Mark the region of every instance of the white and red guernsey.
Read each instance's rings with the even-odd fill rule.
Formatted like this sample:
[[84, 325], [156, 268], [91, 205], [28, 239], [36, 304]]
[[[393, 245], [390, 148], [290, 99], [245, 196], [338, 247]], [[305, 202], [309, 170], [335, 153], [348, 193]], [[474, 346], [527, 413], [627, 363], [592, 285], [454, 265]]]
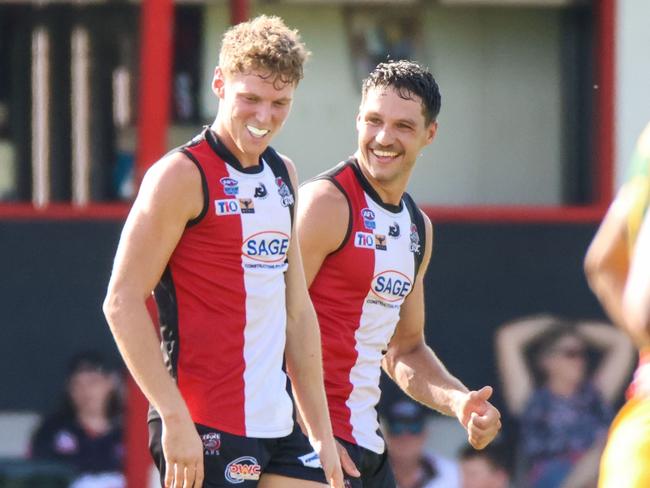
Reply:
[[362, 173], [355, 159], [350, 159], [317, 178], [330, 180], [347, 198], [350, 212], [347, 234], [340, 248], [325, 259], [309, 290], [319, 321], [322, 342], [326, 392], [335, 436], [378, 453], [384, 452], [384, 442], [377, 432], [379, 426], [375, 408], [379, 400], [380, 363], [399, 318], [401, 305], [411, 290], [424, 253], [425, 233], [423, 217], [409, 195], [405, 193], [399, 206], [384, 204]]
[[293, 406], [287, 390], [287, 379], [283, 366], [286, 332], [285, 275], [293, 217], [294, 194], [285, 164], [275, 151], [269, 148], [261, 155], [260, 165], [245, 169], [210, 130], [206, 130], [180, 150], [195, 163], [201, 174], [204, 200], [203, 212], [194, 220], [189, 222], [171, 257], [155, 293], [159, 313], [164, 352], [168, 366], [188, 407], [194, 422], [240, 436], [266, 438], [287, 436], [293, 429]]

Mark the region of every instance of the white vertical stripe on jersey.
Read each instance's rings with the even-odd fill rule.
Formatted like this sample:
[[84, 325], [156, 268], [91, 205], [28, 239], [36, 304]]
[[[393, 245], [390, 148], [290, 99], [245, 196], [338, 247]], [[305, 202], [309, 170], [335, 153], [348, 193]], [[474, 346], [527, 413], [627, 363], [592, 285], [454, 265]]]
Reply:
[[[246, 325], [244, 331], [244, 359], [246, 364], [244, 374], [246, 436], [259, 438], [282, 437], [287, 435], [293, 430], [292, 403], [286, 390], [286, 376], [282, 369], [286, 337], [285, 281], [284, 274], [287, 265], [282, 261], [270, 263], [249, 258], [242, 252], [242, 262], [246, 295]], [[288, 212], [277, 212], [281, 205], [272, 170], [265, 163], [263, 172], [256, 174], [241, 173], [229, 167], [230, 176], [239, 182], [239, 198], [252, 198], [255, 210], [254, 214], [241, 214], [243, 242], [254, 236], [263, 236], [265, 232], [272, 231], [290, 235], [291, 224]], [[268, 195], [264, 198], [254, 198], [255, 189], [261, 182], [265, 185]], [[247, 266], [277, 266], [271, 269]]]
[[[350, 373], [350, 378], [353, 388], [349, 398], [346, 403], [351, 412], [352, 434], [359, 445], [374, 452], [383, 453], [385, 448], [383, 440], [376, 432], [379, 427], [375, 408], [380, 396], [379, 382], [381, 367], [382, 352], [386, 349], [398, 321], [402, 299], [380, 305], [375, 302], [381, 299], [370, 290], [364, 302], [360, 325], [355, 334], [356, 346], [358, 358]], [[414, 260], [410, 248], [410, 216], [405, 206], [399, 214], [393, 214], [383, 209], [366, 195], [367, 207], [374, 211], [376, 227], [373, 234], [385, 235], [387, 250], [373, 250], [375, 261], [374, 276], [392, 270], [409, 278], [412, 287], [414, 280]], [[401, 235], [397, 238], [388, 237], [388, 227], [395, 223], [399, 225]]]

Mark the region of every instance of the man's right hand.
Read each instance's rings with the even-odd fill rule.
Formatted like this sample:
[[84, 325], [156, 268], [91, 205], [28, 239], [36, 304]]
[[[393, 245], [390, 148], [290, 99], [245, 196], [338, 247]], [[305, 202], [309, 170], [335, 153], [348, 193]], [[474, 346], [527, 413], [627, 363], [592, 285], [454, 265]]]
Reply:
[[341, 466], [344, 472], [349, 476], [356, 477], [362, 476], [354, 462], [345, 448], [338, 440], [335, 440]]
[[165, 481], [165, 488], [202, 488], [204, 476], [203, 455], [203, 445], [194, 424], [188, 414], [183, 416], [164, 418], [162, 422], [163, 427], [162, 434], [162, 446], [166, 464]]

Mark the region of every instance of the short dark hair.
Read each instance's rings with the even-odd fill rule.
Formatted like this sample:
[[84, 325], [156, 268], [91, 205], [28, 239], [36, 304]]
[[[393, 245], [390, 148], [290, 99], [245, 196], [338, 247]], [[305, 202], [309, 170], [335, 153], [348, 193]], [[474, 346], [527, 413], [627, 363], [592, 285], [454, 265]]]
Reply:
[[410, 100], [417, 96], [421, 101], [426, 125], [436, 120], [441, 108], [441, 96], [438, 85], [430, 71], [415, 62], [406, 60], [398, 60], [378, 64], [375, 68], [362, 83], [362, 101], [370, 89], [378, 87], [389, 87], [395, 90], [402, 98]]
[[501, 441], [494, 441], [481, 450], [474, 449], [471, 445], [467, 445], [460, 451], [459, 456], [460, 462], [475, 459], [484, 459], [494, 470], [501, 470], [510, 475], [512, 472], [512, 455]]

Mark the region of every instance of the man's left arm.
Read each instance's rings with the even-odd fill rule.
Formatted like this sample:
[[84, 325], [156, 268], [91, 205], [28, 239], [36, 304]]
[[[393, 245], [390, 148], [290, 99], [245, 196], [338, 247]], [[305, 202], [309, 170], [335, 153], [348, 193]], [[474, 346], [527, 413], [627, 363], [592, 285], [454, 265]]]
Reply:
[[[286, 277], [287, 328], [285, 354], [288, 373], [291, 378], [296, 403], [311, 443], [318, 453], [328, 481], [331, 486], [343, 487], [343, 475], [332, 431], [324, 385], [320, 334], [316, 314], [308, 294], [303, 268], [297, 233], [293, 231], [288, 252], [288, 267]], [[293, 187], [297, 188], [297, 175], [292, 162], [285, 159]], [[297, 192], [294, 197], [297, 206]]]
[[623, 312], [631, 330], [637, 331], [637, 334], [646, 337], [650, 337], [650, 210], [647, 210], [638, 235], [623, 296]]
[[424, 214], [426, 233], [425, 255], [411, 292], [407, 297], [401, 307], [400, 319], [390, 343], [382, 364], [385, 371], [409, 396], [433, 409], [450, 416], [456, 416], [468, 433], [468, 440], [473, 447], [481, 449], [491, 442], [501, 428], [500, 413], [488, 400], [492, 393], [492, 388], [487, 386], [477, 391], [469, 391], [460, 380], [450, 374], [440, 360], [425, 342], [424, 333], [425, 316], [424, 309], [424, 290], [423, 279], [431, 256], [433, 231], [429, 219]]

